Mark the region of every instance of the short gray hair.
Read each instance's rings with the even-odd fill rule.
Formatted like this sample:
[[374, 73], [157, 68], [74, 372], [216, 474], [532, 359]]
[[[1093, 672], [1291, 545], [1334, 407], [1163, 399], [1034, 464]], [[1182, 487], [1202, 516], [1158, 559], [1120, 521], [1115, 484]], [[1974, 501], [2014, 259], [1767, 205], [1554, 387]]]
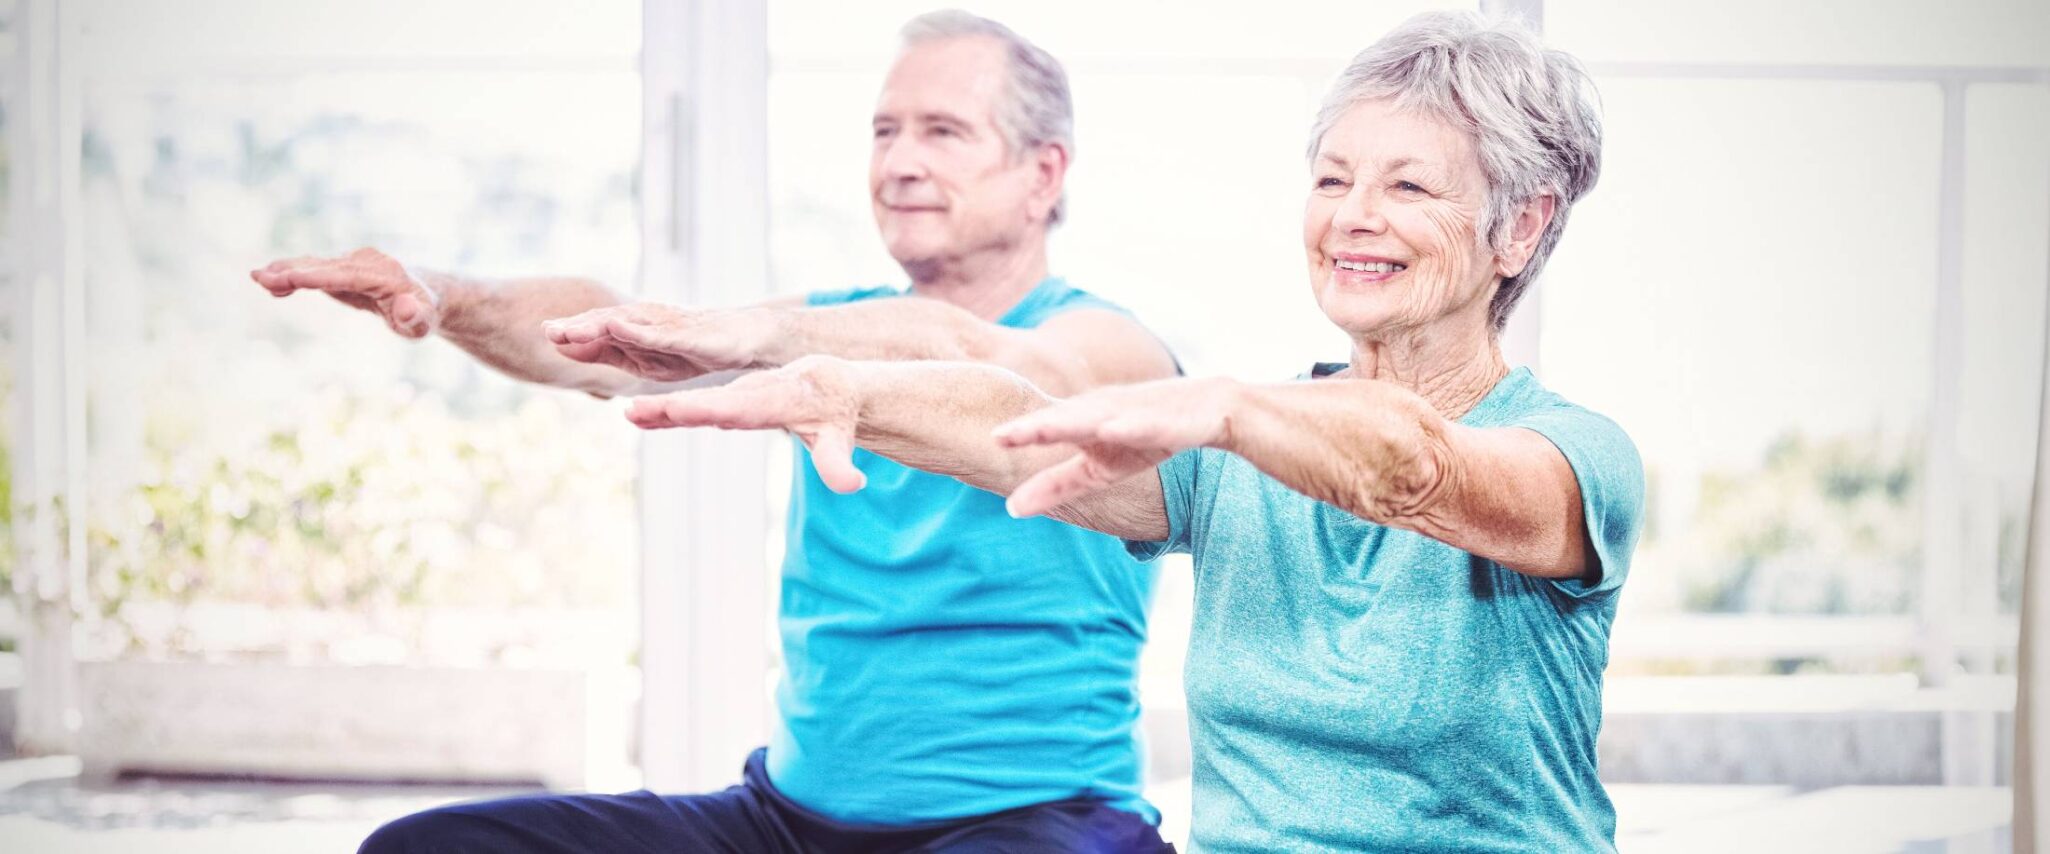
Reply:
[[[1052, 144], [1061, 146], [1073, 157], [1073, 103], [1065, 70], [1056, 58], [999, 22], [951, 8], [923, 14], [906, 23], [899, 33], [904, 48], [935, 40], [980, 36], [997, 39], [1005, 48], [1009, 73], [1004, 99], [995, 108], [994, 122], [1014, 157], [1019, 157], [1039, 146]], [[1048, 227], [1063, 221], [1067, 204], [1064, 191], [1049, 213]]]
[[1490, 306], [1490, 319], [1499, 332], [1530, 283], [1536, 280], [1559, 240], [1572, 205], [1594, 187], [1600, 170], [1602, 128], [1592, 84], [1579, 61], [1561, 51], [1548, 49], [1519, 24], [1470, 12], [1419, 13], [1358, 54], [1335, 82], [1319, 110], [1311, 134], [1309, 155], [1314, 158], [1324, 136], [1349, 108], [1362, 101], [1389, 97], [1402, 109], [1416, 109], [1464, 130], [1473, 138], [1489, 187], [1476, 232], [1485, 245], [1498, 251], [1507, 244], [1515, 214], [1527, 201], [1549, 192], [1556, 199], [1553, 215], [1522, 272], [1503, 281]]

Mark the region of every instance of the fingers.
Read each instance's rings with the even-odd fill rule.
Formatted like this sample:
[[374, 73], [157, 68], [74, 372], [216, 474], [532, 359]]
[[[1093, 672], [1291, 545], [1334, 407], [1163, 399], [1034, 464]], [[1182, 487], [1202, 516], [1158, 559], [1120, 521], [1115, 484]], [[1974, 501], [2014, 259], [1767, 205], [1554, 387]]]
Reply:
[[254, 274], [258, 281], [273, 292], [308, 289], [359, 294], [376, 298], [391, 298], [406, 290], [406, 283], [393, 277], [368, 272], [357, 268], [332, 265], [320, 265], [291, 268], [268, 273], [260, 271]]
[[256, 272], [276, 273], [286, 270], [323, 262], [323, 259], [312, 256], [297, 256], [297, 257], [275, 260]]
[[274, 296], [285, 297], [297, 289], [290, 284], [287, 272], [296, 268], [320, 262], [321, 259], [305, 256], [276, 260], [265, 266], [251, 271], [250, 277]]
[[799, 420], [789, 396], [775, 389], [750, 388], [732, 384], [717, 388], [690, 390], [637, 398], [628, 407], [627, 418], [638, 426], [648, 429], [679, 427], [713, 427], [723, 429], [786, 429]]
[[[327, 292], [328, 296], [350, 307], [366, 311], [376, 312], [379, 310], [375, 300], [361, 295], [341, 292]], [[281, 293], [275, 295], [283, 296], [288, 294]]]
[[577, 343], [556, 343], [556, 349], [562, 355], [575, 361], [605, 365], [622, 368], [627, 367], [626, 360], [623, 354], [608, 342], [600, 341]]
[[541, 328], [545, 337], [558, 346], [608, 341], [641, 349], [662, 350], [656, 346], [658, 334], [653, 328], [619, 316], [620, 307], [591, 310], [578, 315], [544, 322]]
[[434, 324], [434, 310], [411, 293], [405, 293], [391, 299], [388, 306], [384, 307], [383, 313], [392, 329], [400, 335], [410, 338], [420, 338], [431, 332]]
[[250, 277], [274, 297], [281, 297], [288, 296], [296, 290], [283, 275], [266, 269], [253, 270]]
[[403, 274], [384, 269], [390, 260], [372, 250], [359, 250], [342, 259], [306, 257], [279, 260], [251, 272], [251, 278], [275, 297], [284, 297], [300, 290], [319, 290], [353, 308], [379, 313], [394, 332], [408, 338], [420, 338], [432, 332], [436, 322], [436, 309]]
[[682, 336], [665, 334], [665, 330], [630, 319], [616, 316], [605, 319], [602, 325], [602, 334], [629, 346], [660, 352], [680, 352], [683, 348]]
[[1103, 465], [1102, 461], [1085, 452], [1077, 454], [1030, 477], [1016, 488], [1006, 502], [1007, 511], [1016, 519], [1042, 515], [1062, 505], [1109, 486], [1136, 472], [1116, 472]]
[[1098, 441], [1130, 447], [1164, 450], [1179, 450], [1204, 444], [1207, 440], [1201, 423], [1194, 422], [1182, 412], [1129, 412], [1109, 419], [1098, 425], [1094, 437]]
[[857, 491], [865, 486], [865, 475], [852, 462], [853, 442], [849, 431], [839, 427], [821, 428], [808, 442], [814, 467], [825, 484], [834, 492], [844, 494]]
[[542, 326], [544, 334], [550, 342], [558, 345], [588, 343], [605, 337], [605, 319], [614, 312], [615, 308], [602, 308], [587, 311], [573, 316], [546, 321]]
[[658, 429], [701, 426], [719, 426], [708, 417], [712, 413], [677, 399], [695, 392], [680, 392], [671, 394], [636, 398], [629, 402], [626, 412], [627, 419], [636, 426], [645, 429]]
[[682, 427], [710, 427], [733, 430], [784, 429], [796, 434], [810, 450], [814, 466], [824, 484], [837, 493], [849, 493], [863, 489], [867, 478], [852, 461], [854, 445], [852, 417], [837, 419], [819, 414], [797, 384], [784, 379], [758, 380], [759, 375], [717, 388], [691, 390], [638, 398], [630, 403], [625, 416], [643, 430]]
[[1007, 447], [1081, 442], [1096, 439], [1099, 426], [1112, 417], [1109, 412], [1090, 405], [1071, 401], [1053, 405], [1013, 420], [997, 427], [992, 434], [1000, 446]]

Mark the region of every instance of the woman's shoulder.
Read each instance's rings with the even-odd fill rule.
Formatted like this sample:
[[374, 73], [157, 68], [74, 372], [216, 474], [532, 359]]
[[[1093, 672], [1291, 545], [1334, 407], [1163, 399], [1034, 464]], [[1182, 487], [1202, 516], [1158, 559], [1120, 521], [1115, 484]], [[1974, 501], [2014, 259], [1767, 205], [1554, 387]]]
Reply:
[[1522, 387], [1501, 402], [1492, 426], [1529, 429], [1544, 436], [1564, 454], [1582, 481], [1595, 478], [1615, 484], [1626, 492], [1641, 492], [1644, 473], [1640, 452], [1625, 428], [1614, 419], [1547, 389], [1524, 369], [1517, 370], [1525, 375]]
[[1617, 422], [1603, 414], [1569, 399], [1545, 386], [1527, 367], [1519, 367], [1510, 371], [1470, 414], [1460, 420], [1470, 426], [1517, 426], [1530, 420], [1552, 420], [1570, 423], [1584, 423], [1591, 429], [1612, 429], [1620, 432], [1622, 428]]

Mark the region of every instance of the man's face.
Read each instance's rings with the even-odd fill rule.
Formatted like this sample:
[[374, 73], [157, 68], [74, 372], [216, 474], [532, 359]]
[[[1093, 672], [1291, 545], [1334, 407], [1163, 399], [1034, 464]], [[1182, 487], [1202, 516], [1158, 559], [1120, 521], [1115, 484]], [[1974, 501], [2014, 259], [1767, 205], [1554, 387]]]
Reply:
[[904, 51], [887, 77], [874, 116], [870, 177], [873, 211], [888, 252], [904, 267], [943, 265], [980, 253], [1005, 251], [1037, 234], [1059, 192], [1059, 170], [1047, 175], [1042, 157], [1014, 156], [995, 123], [995, 113], [1005, 90], [1006, 59], [1001, 43], [989, 37], [963, 37], [924, 42]]

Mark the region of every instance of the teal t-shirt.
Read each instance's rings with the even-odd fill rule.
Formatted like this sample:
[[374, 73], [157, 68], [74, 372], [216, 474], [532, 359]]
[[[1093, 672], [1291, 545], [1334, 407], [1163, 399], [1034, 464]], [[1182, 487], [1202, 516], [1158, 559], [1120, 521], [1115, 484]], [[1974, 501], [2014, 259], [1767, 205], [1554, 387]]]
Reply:
[[[1158, 813], [1142, 800], [1135, 673], [1155, 571], [1127, 555], [1120, 540], [1046, 519], [1011, 519], [999, 496], [858, 450], [853, 461], [868, 477], [865, 489], [845, 496], [827, 490], [798, 444], [782, 579], [779, 626], [785, 658], [766, 767], [775, 786], [798, 803], [840, 821], [897, 825], [982, 814], [1060, 799], [1091, 798], [1158, 820]], [[1028, 329], [1065, 310], [1114, 307], [1055, 278], [1044, 281], [997, 322]], [[895, 288], [874, 288], [812, 295], [812, 306], [901, 296]]]
[[1177, 550], [1194, 555], [1195, 611], [1185, 674], [1193, 747], [1192, 840], [1197, 850], [1213, 852], [1392, 851], [1524, 852], [1613, 851], [1614, 809], [1596, 774], [1596, 746], [1610, 627], [1640, 526], [1645, 485], [1634, 443], [1613, 422], [1546, 391], [1526, 369], [1509, 373], [1460, 423], [1476, 427], [1523, 427], [1545, 436], [1563, 452], [1578, 480], [1601, 575], [1594, 580], [1557, 582], [1526, 576], [1416, 533], [1380, 526], [1291, 490], [1237, 456], [1209, 448], [1178, 454], [1159, 467], [1171, 533], [1166, 542], [1129, 544], [1142, 559]]

